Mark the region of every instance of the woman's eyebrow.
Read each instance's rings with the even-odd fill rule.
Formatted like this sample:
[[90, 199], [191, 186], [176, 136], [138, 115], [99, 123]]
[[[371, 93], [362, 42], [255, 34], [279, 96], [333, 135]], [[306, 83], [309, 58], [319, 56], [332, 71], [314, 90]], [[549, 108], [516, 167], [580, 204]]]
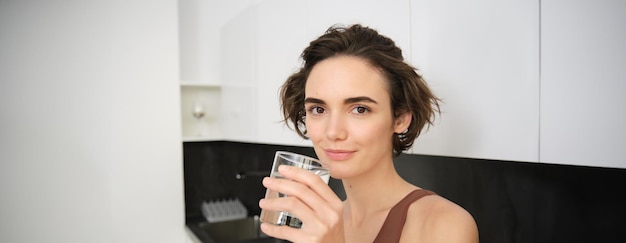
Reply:
[[320, 104], [324, 104], [326, 103], [322, 100], [317, 98], [313, 98], [309, 97], [310, 98], [306, 98], [304, 102], [305, 104], [309, 103]]
[[[369, 97], [365, 96], [360, 96], [356, 97], [351, 97], [344, 100], [344, 104], [349, 104], [362, 102], [366, 102], [370, 103], [379, 104], [375, 100]], [[305, 99], [304, 103], [306, 104], [310, 103], [317, 104], [325, 104], [327, 103], [322, 100], [317, 98], [309, 97]]]
[[344, 103], [347, 104], [357, 103], [361, 102], [365, 102], [377, 104], [379, 103], [375, 101], [375, 100], [369, 97], [365, 96], [360, 96], [356, 97], [353, 97], [345, 99]]

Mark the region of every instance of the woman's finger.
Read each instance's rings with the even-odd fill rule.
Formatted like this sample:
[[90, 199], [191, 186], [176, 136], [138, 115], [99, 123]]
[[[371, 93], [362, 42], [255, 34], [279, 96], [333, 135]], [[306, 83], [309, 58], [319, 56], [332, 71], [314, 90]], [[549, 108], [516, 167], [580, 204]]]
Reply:
[[284, 211], [291, 212], [302, 220], [316, 219], [316, 214], [325, 215], [318, 212], [332, 213], [332, 209], [328, 209], [327, 202], [305, 185], [298, 182], [286, 179], [268, 178], [264, 178], [263, 185], [270, 190], [278, 192], [288, 196], [269, 199], [262, 199], [259, 203], [260, 208], [278, 211]]
[[299, 199], [296, 197], [278, 197], [280, 198], [264, 199], [259, 200], [259, 207], [264, 210], [274, 211], [281, 212], [287, 212], [291, 215], [301, 220], [309, 221], [316, 218], [316, 214], [313, 209], [309, 207]]
[[[343, 207], [343, 203], [325, 183], [317, 176], [307, 171], [292, 167], [293, 171], [290, 168], [281, 170], [296, 178], [306, 178], [297, 181], [290, 179], [264, 178], [263, 185], [269, 189], [289, 196], [288, 197], [261, 200], [258, 205], [265, 210], [282, 211], [289, 212], [302, 221], [306, 228], [323, 232], [337, 224], [341, 221], [341, 214]], [[321, 184], [322, 190], [327, 190], [331, 192], [332, 196], [325, 199], [312, 189], [313, 186], [304, 184], [307, 183]]]
[[331, 204], [334, 209], [339, 209], [343, 208], [343, 204], [332, 189], [323, 181], [319, 175], [316, 175], [309, 171], [300, 168], [288, 166], [279, 166], [278, 170], [284, 177], [301, 183], [308, 187], [323, 199], [326, 203]]
[[[291, 192], [303, 198], [301, 199], [314, 210], [320, 217], [324, 217], [324, 215], [335, 215], [339, 212], [343, 211], [343, 203], [331, 188], [319, 176], [314, 174], [309, 171], [300, 168], [288, 166], [281, 166], [277, 169], [285, 178], [295, 181], [304, 185], [309, 188], [297, 188], [295, 192]], [[334, 220], [332, 218], [328, 220], [332, 224]]]
[[[331, 206], [331, 208], [325, 207], [331, 203], [332, 199], [326, 198], [320, 195], [320, 193], [312, 189], [312, 185], [307, 185], [300, 182], [288, 179], [264, 178], [263, 183], [264, 186], [269, 189], [286, 195], [299, 198], [304, 203], [315, 211], [319, 211], [322, 215], [325, 213], [332, 213], [332, 211], [336, 210], [336, 205]], [[335, 195], [334, 197], [336, 202], [333, 204], [337, 204], [342, 208], [341, 202]], [[322, 187], [327, 187], [332, 193], [332, 191], [324, 182], [320, 180]], [[308, 172], [302, 171], [303, 176], [310, 176]], [[315, 177], [310, 180], [316, 181]]]

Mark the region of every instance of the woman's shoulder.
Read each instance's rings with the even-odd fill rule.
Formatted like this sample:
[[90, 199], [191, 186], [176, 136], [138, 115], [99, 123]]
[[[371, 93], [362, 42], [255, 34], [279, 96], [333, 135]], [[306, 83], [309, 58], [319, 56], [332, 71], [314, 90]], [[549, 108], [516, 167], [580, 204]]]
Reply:
[[469, 212], [455, 203], [439, 195], [430, 195], [423, 198], [412, 203], [407, 213], [407, 217], [403, 231], [401, 242], [467, 242], [469, 243], [478, 242], [478, 233], [476, 224], [473, 218]]

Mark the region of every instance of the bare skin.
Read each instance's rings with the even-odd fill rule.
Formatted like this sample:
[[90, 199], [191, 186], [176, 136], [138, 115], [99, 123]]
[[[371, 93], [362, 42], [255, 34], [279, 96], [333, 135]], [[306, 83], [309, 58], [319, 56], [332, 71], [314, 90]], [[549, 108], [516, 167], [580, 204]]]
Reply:
[[[342, 179], [347, 198], [343, 203], [323, 181], [311, 173], [295, 168], [280, 167], [281, 174], [290, 180], [265, 178], [263, 182], [265, 187], [291, 196], [287, 197], [260, 201], [259, 206], [264, 209], [288, 211], [303, 221], [303, 228], [297, 229], [263, 223], [261, 229], [267, 235], [300, 243], [315, 242], [371, 242], [375, 239], [391, 208], [409, 193], [420, 188], [407, 182], [399, 176], [393, 165], [391, 137], [407, 129], [411, 118], [409, 113], [393, 118], [385, 77], [375, 68], [365, 61], [356, 57], [338, 56], [319, 62], [311, 71], [305, 89], [306, 128], [317, 155], [325, 166], [329, 168], [333, 178]], [[478, 242], [478, 233], [476, 225], [470, 214], [459, 206], [438, 195], [431, 195], [416, 201], [410, 206], [400, 242], [461, 242], [471, 243]]]

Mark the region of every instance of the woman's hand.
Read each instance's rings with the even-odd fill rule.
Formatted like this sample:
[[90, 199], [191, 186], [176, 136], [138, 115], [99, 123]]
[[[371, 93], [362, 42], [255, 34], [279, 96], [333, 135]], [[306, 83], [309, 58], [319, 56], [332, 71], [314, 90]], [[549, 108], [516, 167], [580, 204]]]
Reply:
[[267, 188], [289, 196], [270, 199], [261, 199], [259, 205], [263, 210], [282, 211], [288, 212], [297, 218], [302, 221], [302, 228], [298, 229], [287, 226], [279, 226], [264, 222], [261, 226], [261, 230], [269, 236], [299, 243], [336, 242], [344, 243], [343, 216], [343, 203], [323, 180], [317, 175], [305, 170], [299, 168], [288, 166], [281, 166], [277, 169], [285, 179], [269, 178], [271, 177], [264, 178], [263, 185]]

